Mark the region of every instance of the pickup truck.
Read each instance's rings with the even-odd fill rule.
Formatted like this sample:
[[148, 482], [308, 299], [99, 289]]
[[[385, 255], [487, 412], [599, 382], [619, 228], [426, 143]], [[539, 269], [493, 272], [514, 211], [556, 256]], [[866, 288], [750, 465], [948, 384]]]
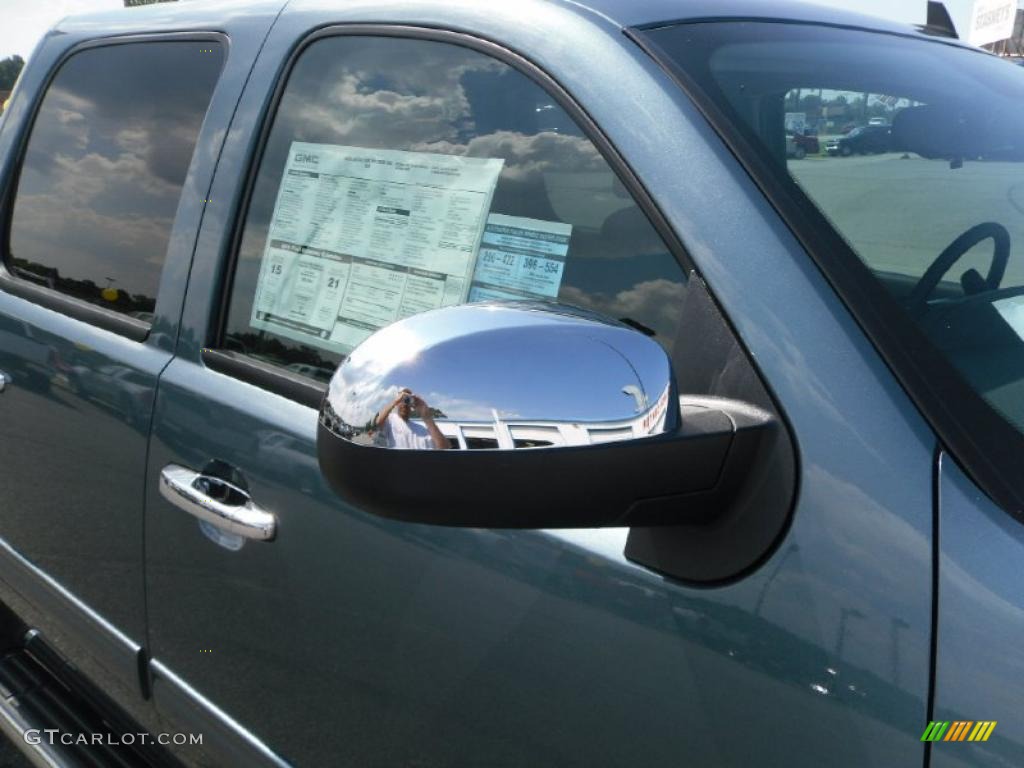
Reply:
[[[31, 54], [0, 130], [0, 730], [38, 766], [335, 766], [1004, 766], [1024, 763], [1024, 471], [1024, 222], [1021, 205], [1024, 70], [962, 43], [939, 17], [917, 28], [808, 5], [730, 0], [417, 0], [210, 0], [104, 12], [61, 20]], [[889, 125], [893, 152], [868, 157], [787, 159], [785, 115], [795, 104], [813, 120], [869, 104]]]

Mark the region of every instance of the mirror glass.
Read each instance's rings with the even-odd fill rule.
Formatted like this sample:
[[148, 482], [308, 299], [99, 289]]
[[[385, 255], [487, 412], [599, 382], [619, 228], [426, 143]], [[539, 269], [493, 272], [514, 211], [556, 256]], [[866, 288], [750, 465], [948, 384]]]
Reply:
[[647, 437], [677, 428], [679, 410], [670, 361], [660, 344], [632, 327], [588, 311], [548, 302], [483, 302], [438, 309], [401, 320], [372, 334], [341, 363], [332, 377], [320, 414], [321, 423], [338, 438], [366, 446], [425, 450], [554, 448]]

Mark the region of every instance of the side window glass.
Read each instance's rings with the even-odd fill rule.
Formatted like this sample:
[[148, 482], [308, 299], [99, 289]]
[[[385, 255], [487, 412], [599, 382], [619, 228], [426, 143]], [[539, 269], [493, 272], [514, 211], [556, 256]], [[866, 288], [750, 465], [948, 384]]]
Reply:
[[686, 275], [592, 142], [543, 88], [516, 70], [479, 52], [446, 43], [408, 39], [342, 36], [315, 41], [301, 54], [286, 84], [261, 159], [242, 234], [224, 328], [223, 346], [319, 380], [328, 380], [338, 362], [373, 331], [399, 319], [436, 307], [482, 300], [553, 300], [595, 310], [638, 326], [670, 348], [677, 332]]
[[222, 46], [205, 40], [116, 44], [85, 50], [71, 56], [60, 68], [45, 95], [33, 125], [21, 167], [11, 220], [7, 268], [16, 276], [91, 303], [147, 321], [151, 319], [173, 219], [201, 125], [223, 62]]

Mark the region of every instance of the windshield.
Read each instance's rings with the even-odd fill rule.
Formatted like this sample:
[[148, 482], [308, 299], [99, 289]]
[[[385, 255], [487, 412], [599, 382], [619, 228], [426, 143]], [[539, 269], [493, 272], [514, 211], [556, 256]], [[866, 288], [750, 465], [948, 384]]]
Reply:
[[[789, 198], [847, 243], [849, 256], [871, 270], [867, 281], [898, 304], [893, 317], [925, 334], [920, 345], [931, 345], [962, 379], [1019, 439], [1024, 429], [1024, 70], [1003, 59], [942, 41], [805, 24], [730, 22], [683, 24], [646, 32], [656, 55], [666, 60], [695, 97], [712, 103], [717, 122], [739, 136]], [[813, 130], [822, 141], [805, 152], [787, 151], [786, 129], [796, 124]], [[947, 401], [943, 407], [959, 411], [969, 404]], [[980, 440], [998, 441], [995, 435], [979, 435]]]

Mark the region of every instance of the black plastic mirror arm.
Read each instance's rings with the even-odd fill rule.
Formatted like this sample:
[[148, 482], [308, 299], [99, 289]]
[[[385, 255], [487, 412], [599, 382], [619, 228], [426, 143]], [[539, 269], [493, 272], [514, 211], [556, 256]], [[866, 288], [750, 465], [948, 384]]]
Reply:
[[746, 424], [738, 434], [737, 421], [723, 401], [712, 406], [685, 406], [680, 430], [646, 439], [566, 448], [474, 451], [420, 451], [382, 450], [339, 439], [320, 424], [320, 469], [340, 497], [357, 507], [396, 520], [446, 526], [529, 529], [640, 526], [707, 525], [726, 509], [754, 458], [751, 448], [759, 431], [775, 429], [772, 418], [765, 413], [762, 425]]
[[[797, 460], [786, 429], [778, 418], [758, 408], [727, 400], [719, 402], [735, 423], [735, 434], [714, 496], [715, 514], [703, 526], [686, 522], [660, 527], [632, 527], [624, 553], [628, 559], [677, 580], [705, 585], [730, 582], [754, 570], [769, 558], [785, 535], [796, 499]], [[716, 400], [707, 398], [709, 405]]]

